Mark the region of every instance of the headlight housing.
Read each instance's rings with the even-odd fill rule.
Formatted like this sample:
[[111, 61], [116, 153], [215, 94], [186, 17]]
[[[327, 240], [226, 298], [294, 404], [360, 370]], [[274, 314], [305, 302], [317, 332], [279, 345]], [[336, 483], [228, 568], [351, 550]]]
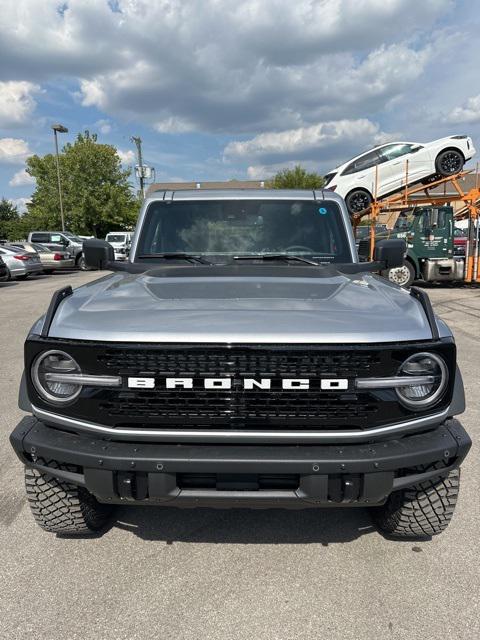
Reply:
[[81, 374], [81, 369], [75, 360], [65, 352], [57, 350], [51, 350], [40, 354], [33, 363], [31, 372], [33, 384], [40, 396], [48, 402], [56, 404], [64, 404], [72, 401], [81, 393], [82, 385], [69, 382], [60, 382], [50, 378], [55, 378], [55, 374]]
[[448, 369], [446, 364], [442, 357], [432, 353], [422, 352], [411, 356], [405, 360], [399, 369], [397, 375], [403, 377], [416, 377], [429, 376], [432, 380], [432, 382], [415, 385], [410, 385], [396, 388], [396, 392], [401, 402], [409, 408], [416, 409], [424, 409], [435, 404], [442, 396], [447, 388], [448, 378]]

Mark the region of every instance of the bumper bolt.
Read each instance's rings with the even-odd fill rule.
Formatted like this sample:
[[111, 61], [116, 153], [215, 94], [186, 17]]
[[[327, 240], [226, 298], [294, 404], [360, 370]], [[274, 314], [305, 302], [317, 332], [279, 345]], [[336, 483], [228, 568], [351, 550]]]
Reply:
[[444, 457], [447, 458], [450, 456], [450, 453], [447, 449], [444, 453]]
[[157, 470], [161, 471], [162, 469], [163, 471], [163, 464], [159, 463], [156, 466]]
[[374, 468], [378, 468], [379, 467], [379, 463], [377, 462], [374, 463]]
[[315, 464], [312, 468], [314, 472], [320, 471], [319, 470], [319, 465]]
[[101, 459], [99, 459], [98, 462], [99, 465], [103, 465], [103, 460]]
[[135, 463], [133, 460], [130, 464], [131, 467], [135, 467]]
[[343, 471], [346, 467], [346, 465], [342, 463], [340, 466], [342, 470], [343, 468]]

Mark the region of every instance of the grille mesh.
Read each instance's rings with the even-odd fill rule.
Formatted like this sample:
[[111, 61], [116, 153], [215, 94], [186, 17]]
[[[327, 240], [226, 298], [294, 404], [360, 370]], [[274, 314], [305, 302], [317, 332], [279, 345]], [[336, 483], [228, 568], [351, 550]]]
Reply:
[[[335, 429], [347, 425], [365, 427], [371, 423], [378, 409], [378, 402], [367, 393], [319, 391], [321, 377], [340, 377], [352, 380], [356, 377], [372, 375], [382, 362], [382, 352], [347, 350], [321, 350], [310, 347], [289, 348], [267, 347], [261, 349], [236, 347], [232, 348], [207, 347], [202, 348], [164, 349], [107, 349], [97, 357], [102, 366], [118, 375], [153, 375], [157, 381], [156, 389], [124, 389], [100, 404], [100, 408], [119, 425], [128, 424], [131, 418], [146, 423], [197, 426], [266, 427], [304, 427], [309, 425]], [[233, 377], [232, 390], [205, 391], [201, 385], [203, 377], [220, 377], [225, 375]], [[162, 377], [188, 377], [198, 381], [198, 386], [192, 390], [180, 389], [166, 390]], [[242, 377], [270, 378], [274, 381], [270, 391], [244, 391]], [[306, 391], [281, 390], [281, 378], [303, 378], [310, 378], [310, 389]]]

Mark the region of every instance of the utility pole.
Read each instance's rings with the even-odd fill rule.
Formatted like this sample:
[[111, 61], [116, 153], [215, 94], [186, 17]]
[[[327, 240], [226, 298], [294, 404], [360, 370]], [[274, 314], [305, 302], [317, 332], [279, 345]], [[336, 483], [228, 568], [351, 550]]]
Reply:
[[144, 169], [142, 155], [142, 147], [141, 149], [142, 141], [139, 136], [132, 136], [130, 141], [134, 142], [137, 148], [138, 166], [137, 174], [139, 178], [140, 186], [140, 190], [143, 198], [145, 198], [145, 182]]
[[62, 231], [65, 232], [65, 226], [63, 204], [63, 199], [61, 182], [59, 158], [58, 141], [57, 133], [68, 133], [68, 128], [60, 124], [55, 124], [51, 127], [54, 132], [55, 148], [55, 155], [56, 161], [57, 175], [59, 198], [60, 207], [61, 223]]

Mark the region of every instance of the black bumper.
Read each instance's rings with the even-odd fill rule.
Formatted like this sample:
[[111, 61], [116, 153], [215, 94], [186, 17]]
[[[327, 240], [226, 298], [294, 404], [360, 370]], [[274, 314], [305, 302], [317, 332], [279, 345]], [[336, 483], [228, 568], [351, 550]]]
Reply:
[[[471, 440], [459, 421], [451, 419], [434, 430], [374, 444], [322, 445], [202, 445], [113, 442], [63, 431], [45, 425], [35, 418], [27, 417], [22, 420], [10, 436], [11, 443], [23, 463], [75, 484], [86, 487], [100, 502], [139, 504], [167, 504], [172, 506], [259, 507], [301, 508], [319, 506], [368, 506], [382, 504], [391, 492], [446, 473], [461, 464], [471, 447]], [[442, 469], [426, 469], [436, 463], [441, 463]], [[59, 463], [63, 468], [55, 468]]]

